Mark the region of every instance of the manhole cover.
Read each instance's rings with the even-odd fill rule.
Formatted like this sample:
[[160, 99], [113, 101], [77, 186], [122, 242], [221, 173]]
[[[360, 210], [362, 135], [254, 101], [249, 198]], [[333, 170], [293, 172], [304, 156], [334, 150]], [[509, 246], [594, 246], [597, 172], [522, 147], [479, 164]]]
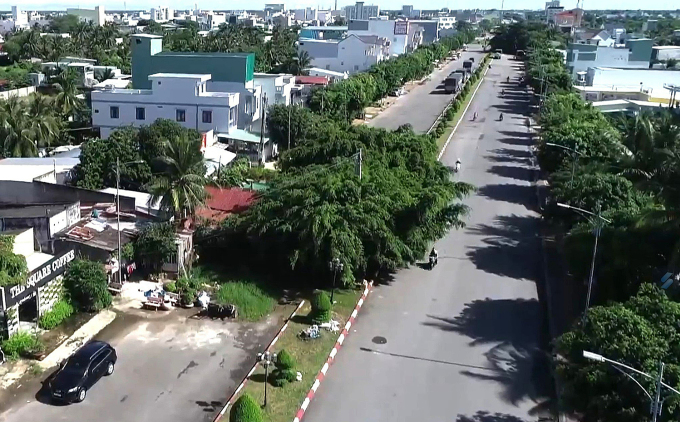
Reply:
[[386, 344], [387, 342], [386, 338], [381, 336], [377, 336], [372, 339], [372, 341], [373, 343], [378, 344]]

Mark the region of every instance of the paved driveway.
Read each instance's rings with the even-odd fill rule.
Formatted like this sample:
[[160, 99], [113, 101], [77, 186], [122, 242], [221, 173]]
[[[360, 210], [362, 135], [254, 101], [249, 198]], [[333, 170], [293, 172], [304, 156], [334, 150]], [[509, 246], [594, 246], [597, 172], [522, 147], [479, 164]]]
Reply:
[[[465, 201], [472, 209], [465, 228], [453, 231], [437, 242], [440, 264], [431, 271], [416, 266], [397, 272], [392, 280], [375, 288], [347, 340], [305, 414], [305, 422], [410, 422], [414, 421], [501, 422], [535, 421], [548, 404], [550, 385], [548, 378], [549, 370], [542, 348], [547, 336], [543, 310], [539, 300], [539, 265], [540, 247], [529, 144], [522, 114], [526, 109], [526, 96], [515, 84], [505, 85], [506, 76], [517, 77], [517, 72], [507, 55], [495, 61], [470, 108], [479, 112], [477, 122], [465, 117], [442, 159], [444, 165], [453, 166], [459, 156], [462, 162], [461, 179], [477, 186], [478, 191]], [[419, 117], [412, 116], [402, 122], [416, 124]], [[414, 113], [422, 106], [416, 101], [410, 108]], [[500, 112], [505, 114], [504, 122], [496, 121]], [[507, 96], [500, 99], [498, 94], [503, 87]]]
[[96, 337], [109, 342], [116, 348], [119, 358], [114, 374], [103, 378], [92, 388], [84, 402], [67, 406], [53, 406], [39, 393], [40, 385], [37, 381], [26, 385], [12, 398], [0, 397], [1, 408], [0, 421], [7, 422], [48, 421], [91, 422], [126, 422], [139, 421], [152, 422], [187, 421], [198, 422], [211, 420], [252, 364], [254, 354], [269, 341], [278, 327], [278, 321], [259, 325], [186, 318], [182, 309], [168, 315], [149, 315], [149, 319], [127, 314], [120, 316]]
[[483, 56], [482, 50], [475, 50], [479, 45], [472, 45], [470, 51], [462, 53], [461, 59], [451, 62], [441, 70], [435, 72], [429, 81], [422, 85], [418, 85], [407, 95], [401, 97], [394, 104], [371, 120], [367, 125], [393, 130], [406, 123], [410, 123], [413, 127], [414, 131], [418, 133], [425, 133], [430, 127], [454, 95], [445, 93], [442, 85], [444, 80], [451, 72], [462, 67], [463, 62], [471, 57], [475, 58], [474, 68]]

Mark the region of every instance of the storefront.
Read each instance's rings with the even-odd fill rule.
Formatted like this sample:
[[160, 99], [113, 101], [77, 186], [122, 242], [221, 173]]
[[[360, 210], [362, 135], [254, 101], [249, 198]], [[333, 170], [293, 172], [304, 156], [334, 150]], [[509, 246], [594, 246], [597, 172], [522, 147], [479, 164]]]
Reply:
[[75, 258], [75, 250], [70, 250], [60, 255], [55, 257], [39, 267], [30, 274], [26, 283], [22, 285], [6, 286], [0, 289], [0, 330], [5, 335], [9, 336], [19, 331], [22, 321], [33, 323], [44, 313], [50, 310], [61, 297], [62, 291], [62, 279], [68, 263]]

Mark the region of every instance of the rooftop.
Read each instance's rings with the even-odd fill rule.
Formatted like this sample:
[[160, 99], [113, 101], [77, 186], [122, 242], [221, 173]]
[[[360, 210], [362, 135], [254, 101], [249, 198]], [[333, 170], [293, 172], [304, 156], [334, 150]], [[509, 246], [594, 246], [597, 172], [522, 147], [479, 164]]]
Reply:
[[306, 26], [308, 27], [303, 27], [302, 30], [323, 31], [348, 31], [348, 26]]
[[197, 74], [175, 73], [156, 73], [149, 75], [149, 79], [156, 78], [165, 78], [188, 79], [199, 79], [203, 82], [211, 79], [211, 74]]
[[[85, 218], [73, 225], [55, 234], [55, 238], [59, 238], [70, 241], [83, 244], [110, 252], [118, 249], [118, 231], [106, 222], [105, 218]], [[127, 230], [120, 230], [120, 236], [121, 246], [133, 240], [134, 235]]]
[[297, 76], [296, 79], [296, 84], [322, 85], [328, 85], [329, 81], [327, 77], [323, 76]]
[[203, 218], [218, 222], [223, 220], [232, 214], [239, 213], [246, 210], [253, 204], [257, 197], [257, 193], [252, 191], [239, 188], [231, 188], [225, 189], [207, 185], [206, 190], [210, 196], [206, 203], [205, 207], [196, 210], [196, 217]]

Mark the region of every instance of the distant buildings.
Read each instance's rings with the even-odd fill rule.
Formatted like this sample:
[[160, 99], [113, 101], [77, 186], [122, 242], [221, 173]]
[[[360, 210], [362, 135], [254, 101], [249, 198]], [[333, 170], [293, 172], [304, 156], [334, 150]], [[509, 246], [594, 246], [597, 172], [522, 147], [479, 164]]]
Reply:
[[584, 83], [588, 68], [597, 67], [638, 68], [649, 69], [652, 53], [653, 39], [638, 39], [636, 40], [628, 40], [624, 46], [618, 47], [602, 47], [595, 44], [569, 44], [567, 52], [566, 64], [573, 77], [580, 83]]
[[348, 27], [348, 35], [369, 36], [375, 36], [389, 40], [390, 56], [394, 56], [406, 53], [414, 50], [423, 42], [423, 28], [406, 20], [373, 20], [350, 20]]
[[151, 16], [150, 19], [159, 22], [165, 22], [170, 21], [174, 19], [174, 11], [172, 8], [165, 6], [158, 6], [154, 8], [151, 8], [150, 12]]
[[341, 40], [323, 40], [301, 39], [298, 48], [302, 51], [306, 51], [311, 58], [311, 66], [340, 73], [347, 73], [351, 74], [367, 70], [372, 66], [390, 57], [390, 47], [391, 41], [386, 38], [373, 35], [351, 35]]
[[355, 5], [345, 6], [345, 13], [347, 20], [367, 20], [373, 18], [377, 18], [380, 14], [380, 10], [379, 6], [375, 5], [365, 5], [363, 1], [357, 1]]
[[555, 15], [563, 11], [564, 7], [560, 6], [560, 0], [552, 0], [554, 1], [549, 1], [545, 3], [545, 14], [547, 23], [553, 23]]
[[102, 4], [92, 9], [68, 8], [66, 12], [70, 15], [74, 15], [78, 17], [80, 21], [87, 22], [91, 22], [98, 26], [103, 26], [106, 22], [106, 17], [105, 8]]

